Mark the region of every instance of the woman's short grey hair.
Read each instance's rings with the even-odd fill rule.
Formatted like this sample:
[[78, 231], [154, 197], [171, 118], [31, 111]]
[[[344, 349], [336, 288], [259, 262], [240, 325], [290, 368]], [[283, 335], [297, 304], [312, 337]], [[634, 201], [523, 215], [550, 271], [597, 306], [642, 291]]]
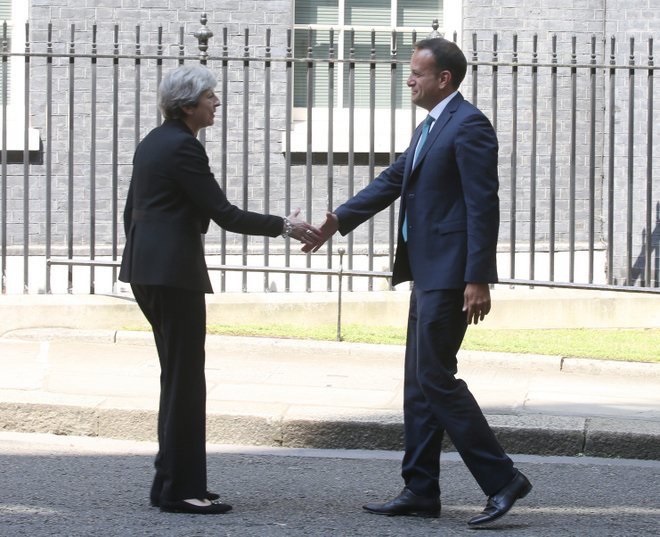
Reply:
[[201, 95], [208, 90], [215, 88], [217, 82], [216, 78], [209, 69], [200, 65], [183, 65], [166, 74], [159, 87], [159, 107], [165, 119], [177, 119], [183, 116], [183, 107], [196, 105]]

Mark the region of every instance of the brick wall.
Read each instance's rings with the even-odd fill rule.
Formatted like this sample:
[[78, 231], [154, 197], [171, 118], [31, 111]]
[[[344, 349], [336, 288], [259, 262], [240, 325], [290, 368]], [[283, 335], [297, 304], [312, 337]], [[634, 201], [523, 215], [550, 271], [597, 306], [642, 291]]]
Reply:
[[[500, 60], [512, 61], [514, 34], [517, 39], [520, 63], [532, 61], [533, 39], [537, 38], [539, 63], [552, 61], [552, 38], [556, 35], [558, 63], [572, 62], [573, 36], [576, 36], [576, 63], [588, 64], [591, 60], [593, 36], [596, 40], [595, 57], [598, 64], [610, 63], [611, 39], [615, 41], [615, 64], [628, 65], [632, 39], [636, 65], [649, 65], [649, 40], [660, 25], [660, 5], [649, 0], [619, 1], [587, 0], [483, 1], [464, 2], [463, 48], [466, 52], [472, 49], [472, 32], [478, 33], [477, 50], [493, 50], [492, 34], [497, 33]], [[644, 262], [644, 236], [651, 235], [656, 257], [660, 244], [656, 209], [659, 205], [660, 137], [655, 133], [652, 145], [647, 144], [649, 95], [648, 76], [638, 70], [634, 83], [634, 106], [629, 108], [630, 83], [626, 69], [616, 69], [614, 109], [609, 106], [609, 73], [598, 69], [595, 151], [595, 182], [597, 191], [595, 216], [596, 244], [607, 247], [607, 218], [614, 217], [616, 234], [610, 247], [617, 251], [612, 272], [617, 283], [624, 283], [628, 276], [627, 265], [642, 266]], [[590, 82], [588, 73], [578, 76], [577, 159], [575, 163], [577, 242], [583, 242], [590, 218], [587, 189], [590, 165], [589, 153]], [[548, 179], [549, 137], [548, 118], [549, 86], [547, 79], [539, 79], [538, 160], [537, 167], [541, 188], [537, 214], [539, 238], [543, 242], [548, 220], [547, 203], [542, 201], [547, 192]], [[564, 180], [570, 167], [570, 152], [566, 142], [570, 141], [570, 117], [560, 112], [571, 108], [564, 100], [559, 113], [557, 166]], [[519, 94], [519, 148], [523, 155], [530, 155], [529, 122], [531, 117], [529, 94]], [[563, 182], [558, 185], [558, 239], [565, 242], [569, 191]], [[500, 137], [505, 140], [501, 151], [504, 216], [506, 221], [509, 208], [507, 182], [512, 170], [507, 161], [512, 151], [505, 135]], [[529, 192], [518, 195], [520, 232], [524, 236], [529, 224]], [[646, 171], [649, 166], [653, 171], [652, 218], [651, 231], [646, 221]], [[518, 185], [530, 181], [530, 162], [518, 159]], [[511, 130], [511, 107], [499, 109], [502, 133]], [[608, 214], [608, 180], [611, 172], [614, 180], [614, 210]], [[502, 101], [506, 103], [512, 91], [509, 79], [498, 88]], [[610, 117], [614, 118], [613, 145], [613, 170], [609, 166], [610, 148], [609, 129]], [[487, 109], [490, 89], [487, 78], [479, 96]], [[660, 116], [657, 105], [658, 90], [655, 82], [655, 108], [651, 123], [656, 125]], [[530, 80], [531, 68], [519, 69], [519, 81]], [[570, 92], [570, 77], [562, 76], [558, 86]], [[630, 224], [626, 216], [629, 196], [634, 208]], [[625, 252], [628, 240], [632, 240], [632, 260], [627, 260]], [[502, 239], [507, 240], [510, 229], [505, 221]], [[631, 146], [634, 173], [629, 174], [628, 162], [631, 157]], [[631, 116], [634, 124], [632, 132], [628, 127]], [[637, 270], [633, 269], [632, 279], [638, 279]], [[500, 80], [507, 80], [501, 71]]]
[[[244, 175], [250, 180], [245, 207], [258, 211], [265, 210], [264, 168], [268, 161], [271, 176], [269, 213], [285, 213], [285, 164], [282, 141], [285, 130], [285, 71], [282, 63], [272, 63], [270, 154], [265, 155], [264, 65], [258, 62], [250, 66], [246, 114], [244, 110], [244, 73], [241, 60], [246, 28], [249, 33], [249, 55], [264, 57], [266, 28], [272, 28], [271, 52], [274, 58], [286, 54], [286, 30], [291, 26], [290, 0], [182, 0], [174, 3], [157, 0], [31, 0], [31, 39], [33, 52], [46, 51], [48, 22], [52, 22], [52, 41], [55, 52], [67, 52], [71, 39], [71, 24], [75, 24], [74, 42], [77, 52], [91, 52], [92, 24], [97, 23], [98, 54], [113, 54], [115, 23], [119, 28], [117, 43], [120, 54], [134, 55], [138, 24], [142, 56], [156, 54], [158, 29], [162, 28], [165, 55], [178, 55], [181, 27], [186, 54], [197, 53], [197, 41], [192, 34], [201, 27], [200, 13], [208, 12], [208, 27], [216, 34], [210, 39], [209, 54], [214, 57], [222, 55], [222, 28], [227, 27], [229, 63], [227, 82], [227, 150], [224, 156], [220, 121], [205, 134], [212, 167], [219, 181], [226, 181], [228, 198], [243, 207]], [[552, 35], [557, 35], [558, 62], [571, 62], [571, 36], [577, 36], [577, 62], [590, 62], [592, 34], [596, 36], [597, 62], [609, 61], [609, 36], [617, 38], [617, 63], [627, 60], [630, 37], [635, 37], [636, 64], [648, 61], [647, 40], [660, 21], [660, 7], [649, 1], [544, 0], [511, 2], [463, 0], [462, 46], [468, 59], [473, 59], [472, 33], [477, 32], [478, 60], [489, 60], [493, 49], [493, 32], [497, 32], [499, 60], [511, 61], [515, 33], [520, 63], [531, 62], [534, 35], [538, 36], [538, 62], [551, 62]], [[122, 70], [118, 98], [120, 115], [117, 151], [112, 146], [113, 69], [110, 58], [97, 61], [96, 203], [105, 207], [112, 204], [113, 161], [118, 163], [119, 212], [123, 207], [135, 142], [156, 124], [156, 68], [154, 60], [141, 61], [139, 107], [135, 95], [136, 68]], [[90, 223], [91, 94], [92, 63], [82, 58], [75, 65], [73, 153], [69, 149], [69, 101], [55, 99], [52, 115], [52, 138], [48, 147], [52, 153], [53, 242], [66, 245], [70, 160], [73, 154], [74, 245], [79, 255], [86, 255]], [[461, 90], [472, 101], [474, 84], [477, 104], [496, 121], [501, 143], [502, 250], [507, 250], [510, 236], [511, 178], [514, 174], [521, 189], [516, 198], [516, 249], [524, 250], [530, 242], [530, 189], [532, 177], [530, 67], [520, 68], [517, 127], [517, 153], [513, 153], [512, 69], [501, 68], [498, 74], [499, 107], [496, 118], [491, 103], [493, 70], [482, 66], [475, 77], [470, 73]], [[585, 243], [589, 217], [588, 187], [589, 165], [589, 79], [579, 75], [575, 172], [576, 182], [576, 239], [580, 248]], [[646, 126], [645, 101], [637, 97], [633, 141], [635, 169], [633, 190], [635, 210], [631, 231], [626, 221], [618, 217], [615, 240], [619, 247], [632, 232], [635, 257], [641, 251], [645, 222]], [[537, 133], [537, 205], [535, 239], [541, 243], [548, 242], [549, 120], [549, 80], [544, 73], [539, 78]], [[569, 240], [568, 225], [570, 154], [570, 101], [559, 102], [557, 242], [565, 246]], [[596, 178], [596, 244], [603, 247], [607, 209], [608, 141], [604, 136], [610, 111], [599, 104], [595, 144]], [[312, 209], [309, 218], [319, 221], [327, 205], [328, 168], [324, 165], [313, 166], [312, 189], [307, 193], [305, 166], [292, 167], [291, 205]], [[615, 112], [615, 213], [621, 215], [627, 201], [628, 110], [616, 107]], [[44, 246], [46, 173], [44, 164], [30, 166], [30, 243], [36, 254]], [[23, 165], [10, 165], [8, 181], [8, 236], [10, 247], [20, 248], [23, 236]], [[46, 138], [46, 58], [33, 58], [30, 84], [32, 125]], [[55, 95], [69, 95], [69, 65], [67, 58], [54, 58], [52, 71]], [[334, 189], [334, 205], [346, 199], [348, 168], [339, 164], [330, 171]], [[106, 216], [97, 219], [96, 249], [107, 254], [113, 231], [113, 221]], [[376, 251], [388, 253], [387, 213], [377, 216], [375, 228]], [[617, 104], [628, 98], [627, 77], [617, 75]], [[355, 190], [368, 182], [368, 169], [356, 166]], [[220, 232], [215, 228], [209, 235], [207, 244], [211, 253], [219, 250]], [[244, 122], [248, 125], [249, 153], [245, 169], [242, 142]], [[362, 226], [354, 235], [359, 248], [368, 241], [368, 226]], [[624, 276], [627, 260], [617, 257], [615, 270], [618, 282]], [[244, 238], [229, 234], [227, 248], [238, 251]], [[557, 82], [563, 96], [570, 90], [570, 76], [562, 75]], [[652, 165], [656, 185], [659, 149], [655, 134]], [[598, 102], [607, 104], [606, 86], [596, 87]], [[254, 252], [261, 248], [264, 240], [252, 238], [247, 243]], [[222, 62], [214, 59], [209, 65], [222, 79]], [[636, 91], [642, 96], [647, 80], [637, 79]], [[117, 231], [121, 248], [123, 233], [120, 225]], [[657, 110], [652, 122], [658, 124]]]

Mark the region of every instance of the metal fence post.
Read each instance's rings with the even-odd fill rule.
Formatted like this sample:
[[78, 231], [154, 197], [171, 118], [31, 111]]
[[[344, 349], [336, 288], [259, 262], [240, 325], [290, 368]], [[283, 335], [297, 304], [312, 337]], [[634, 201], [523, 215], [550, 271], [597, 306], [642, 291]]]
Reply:
[[208, 20], [206, 12], [201, 14], [200, 21], [202, 25], [200, 29], [193, 33], [193, 35], [198, 41], [198, 47], [200, 51], [200, 61], [204, 66], [207, 62], [208, 54], [208, 42], [211, 37], [213, 37], [213, 33], [206, 25]]
[[342, 291], [343, 269], [343, 257], [345, 253], [345, 249], [340, 247], [338, 250], [339, 257], [338, 278], [338, 299], [337, 322], [337, 341], [342, 341], [341, 327], [342, 307]]

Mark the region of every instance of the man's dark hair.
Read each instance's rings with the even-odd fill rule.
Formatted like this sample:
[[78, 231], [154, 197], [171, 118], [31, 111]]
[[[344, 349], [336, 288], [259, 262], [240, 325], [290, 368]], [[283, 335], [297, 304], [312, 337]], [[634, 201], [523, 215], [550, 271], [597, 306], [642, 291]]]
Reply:
[[430, 50], [433, 54], [438, 71], [448, 70], [452, 76], [452, 83], [454, 88], [458, 88], [463, 80], [467, 70], [467, 61], [465, 56], [459, 47], [455, 43], [444, 38], [439, 37], [425, 39], [418, 42], [414, 46], [416, 50]]

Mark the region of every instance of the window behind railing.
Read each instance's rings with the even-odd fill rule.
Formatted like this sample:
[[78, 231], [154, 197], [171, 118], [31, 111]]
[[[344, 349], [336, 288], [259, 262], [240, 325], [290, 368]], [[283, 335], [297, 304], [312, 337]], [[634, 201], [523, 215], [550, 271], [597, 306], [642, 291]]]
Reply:
[[[308, 57], [327, 59], [332, 51], [333, 57], [341, 62], [336, 72], [337, 80], [334, 99], [335, 107], [346, 108], [350, 100], [349, 69], [355, 69], [355, 107], [369, 108], [370, 68], [368, 61], [375, 58], [382, 59], [390, 57], [393, 46], [393, 29], [399, 44], [399, 50], [407, 51], [412, 49], [413, 34], [425, 35], [429, 30], [429, 21], [436, 19], [443, 21], [443, 0], [295, 0], [295, 37], [294, 54], [297, 59]], [[328, 71], [324, 69], [313, 70], [312, 80], [313, 86], [313, 107], [326, 107], [328, 103]], [[376, 75], [376, 109], [390, 108], [391, 81], [387, 72], [379, 71]], [[303, 65], [297, 65], [295, 71], [294, 107], [307, 107], [307, 72]], [[396, 108], [411, 108], [410, 100], [407, 96], [405, 82], [408, 74], [403, 69], [396, 72]], [[347, 60], [356, 60], [357, 64], [352, 64]], [[440, 31], [445, 31], [441, 24]]]
[[[12, 0], [0, 0], [0, 24], [2, 24], [2, 28], [0, 30], [0, 37], [2, 40], [1, 46], [11, 52], [12, 19]], [[0, 95], [3, 95], [3, 98], [9, 101], [11, 97], [11, 66], [8, 62], [7, 69], [7, 83], [5, 87], [5, 82], [1, 76], [0, 78]]]

